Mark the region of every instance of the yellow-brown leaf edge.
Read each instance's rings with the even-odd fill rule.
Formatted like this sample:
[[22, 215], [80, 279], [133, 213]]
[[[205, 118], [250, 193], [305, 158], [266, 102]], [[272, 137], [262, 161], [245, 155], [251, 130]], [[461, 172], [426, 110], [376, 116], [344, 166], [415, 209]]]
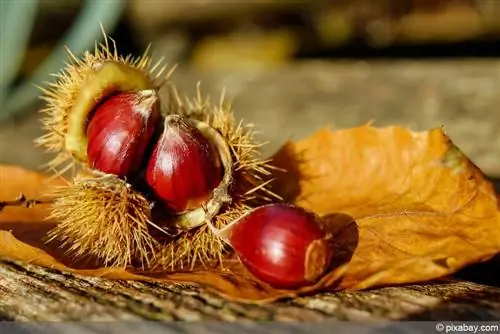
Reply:
[[[415, 283], [447, 276], [472, 263], [488, 260], [500, 251], [500, 215], [494, 188], [481, 171], [454, 144], [441, 127], [419, 133], [397, 126], [382, 128], [366, 125], [338, 131], [321, 130], [304, 140], [287, 143], [273, 158], [273, 165], [287, 169], [287, 173], [280, 173], [273, 184], [285, 200], [312, 210], [325, 217], [331, 217], [334, 229], [340, 229], [338, 236], [334, 237], [337, 256], [343, 256], [342, 263], [347, 263], [346, 271], [336, 288], [359, 289], [385, 285]], [[337, 219], [341, 216], [352, 217], [348, 224]], [[334, 269], [331, 274], [338, 275]]]

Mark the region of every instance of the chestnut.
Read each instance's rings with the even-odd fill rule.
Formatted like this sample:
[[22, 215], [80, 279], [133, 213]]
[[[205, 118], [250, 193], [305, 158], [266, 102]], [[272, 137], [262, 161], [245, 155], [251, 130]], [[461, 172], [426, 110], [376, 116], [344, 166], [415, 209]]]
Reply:
[[146, 170], [146, 181], [152, 192], [163, 204], [170, 213], [182, 213], [202, 207], [212, 196], [214, 190], [220, 183], [223, 177], [223, 167], [219, 153], [209, 140], [202, 132], [187, 119], [179, 115], [168, 115], [164, 121], [164, 129], [155, 145], [149, 158]]
[[123, 92], [112, 95], [95, 108], [88, 123], [86, 132], [88, 139], [87, 154], [89, 166], [94, 169], [121, 177], [133, 177], [139, 171], [144, 160], [143, 156], [154, 134], [160, 115], [157, 103], [159, 99], [155, 90], [144, 90], [135, 92]]
[[245, 214], [234, 222], [219, 231], [208, 221], [208, 225], [213, 232], [231, 245], [243, 265], [256, 277], [275, 288], [284, 289], [294, 289], [313, 284], [319, 280], [325, 273], [330, 264], [333, 254], [332, 247], [330, 241], [331, 235], [325, 232], [321, 223], [321, 218], [309, 211], [292, 204], [270, 204], [258, 207]]

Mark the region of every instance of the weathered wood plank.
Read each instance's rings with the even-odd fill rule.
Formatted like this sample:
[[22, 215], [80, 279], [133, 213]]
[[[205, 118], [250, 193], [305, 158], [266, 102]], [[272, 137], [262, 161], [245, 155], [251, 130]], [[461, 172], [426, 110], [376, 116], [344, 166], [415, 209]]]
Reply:
[[188, 321], [211, 320], [231, 321], [242, 320], [269, 321], [303, 321], [314, 322], [334, 319], [355, 321], [378, 320], [495, 320], [500, 318], [500, 289], [467, 282], [453, 281], [377, 289], [369, 291], [326, 293], [262, 305], [251, 305], [227, 301], [196, 286], [108, 280], [94, 277], [82, 277], [43, 268], [37, 266], [4, 260], [0, 265], [0, 318], [12, 320], [61, 321], [66, 320], [141, 320]]

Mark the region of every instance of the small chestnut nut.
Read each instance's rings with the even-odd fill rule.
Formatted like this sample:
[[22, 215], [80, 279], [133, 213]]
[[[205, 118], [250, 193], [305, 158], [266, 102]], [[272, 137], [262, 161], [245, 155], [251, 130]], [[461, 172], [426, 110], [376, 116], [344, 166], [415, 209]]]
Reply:
[[320, 224], [320, 218], [313, 213], [296, 206], [285, 204], [270, 204], [256, 208], [240, 218], [232, 227], [227, 238], [243, 265], [256, 277], [276, 288], [285, 289], [292, 289], [297, 288], [315, 283], [325, 272], [330, 264], [333, 252], [330, 243], [330, 237], [322, 228]]
[[173, 213], [182, 213], [200, 207], [207, 202], [212, 195], [213, 190], [219, 185], [223, 176], [223, 169], [219, 154], [202, 132], [180, 115], [170, 115], [165, 118], [163, 131], [155, 145], [149, 159], [146, 171], [146, 182], [154, 194], [165, 206], [167, 210]]
[[140, 170], [143, 160], [143, 156], [151, 140], [160, 116], [157, 103], [159, 99], [155, 90], [143, 90], [135, 92], [122, 92], [111, 96], [98, 105], [91, 115], [86, 131], [88, 139], [87, 154], [90, 167], [99, 171], [121, 177], [131, 177]]

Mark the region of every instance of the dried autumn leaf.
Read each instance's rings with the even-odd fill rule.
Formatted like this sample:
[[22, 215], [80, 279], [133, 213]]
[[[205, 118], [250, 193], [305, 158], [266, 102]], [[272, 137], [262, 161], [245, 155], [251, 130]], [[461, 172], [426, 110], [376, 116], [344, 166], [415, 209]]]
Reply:
[[[495, 192], [483, 175], [452, 143], [440, 128], [425, 132], [414, 132], [397, 127], [379, 129], [368, 126], [334, 132], [323, 130], [302, 141], [285, 145], [275, 156], [275, 165], [289, 171], [279, 174], [275, 187], [286, 199], [322, 214], [335, 236], [335, 256], [331, 272], [315, 285], [295, 291], [277, 290], [255, 279], [234, 258], [228, 258], [223, 270], [200, 270], [178, 273], [129, 272], [119, 268], [101, 268], [90, 259], [76, 261], [68, 257], [56, 245], [43, 243], [46, 232], [55, 223], [45, 220], [47, 213], [42, 205], [36, 208], [6, 208], [0, 212], [0, 257], [6, 257], [80, 274], [122, 279], [188, 282], [201, 284], [233, 300], [263, 302], [319, 290], [345, 288], [356, 289], [382, 285], [417, 282], [442, 277], [472, 263], [488, 259], [500, 251], [500, 219]], [[21, 193], [35, 197], [47, 187], [46, 176], [9, 166], [0, 166], [0, 201], [11, 201]]]
[[357, 239], [356, 245], [351, 245], [352, 251], [346, 272], [338, 287], [356, 289], [391, 284], [410, 283], [435, 279], [452, 273], [469, 264], [486, 260], [500, 252], [500, 218], [495, 191], [492, 185], [478, 168], [462, 154], [440, 128], [425, 132], [413, 132], [400, 127], [375, 128], [368, 125], [351, 129], [334, 132], [323, 130], [302, 141], [285, 145], [275, 157], [274, 164], [279, 167], [288, 168], [289, 172], [280, 176], [275, 188], [284, 190], [279, 194], [285, 198], [322, 215], [340, 213], [352, 217], [351, 229], [357, 229], [349, 237]]

